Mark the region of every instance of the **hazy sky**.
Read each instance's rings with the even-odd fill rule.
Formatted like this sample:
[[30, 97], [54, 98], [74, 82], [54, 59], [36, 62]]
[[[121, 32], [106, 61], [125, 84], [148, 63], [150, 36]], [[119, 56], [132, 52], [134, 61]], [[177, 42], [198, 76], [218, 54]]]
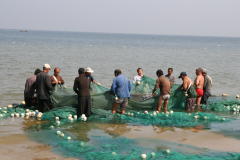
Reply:
[[0, 0], [0, 28], [15, 29], [57, 30], [69, 31], [96, 32], [127, 33], [160, 34], [177, 35], [196, 35], [231, 36], [240, 37], [240, 0]]

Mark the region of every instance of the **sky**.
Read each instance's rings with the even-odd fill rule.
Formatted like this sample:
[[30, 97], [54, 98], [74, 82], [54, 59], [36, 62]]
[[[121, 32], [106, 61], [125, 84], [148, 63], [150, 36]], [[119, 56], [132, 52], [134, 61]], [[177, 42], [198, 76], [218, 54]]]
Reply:
[[172, 35], [186, 35], [215, 36], [240, 37], [240, 0], [0, 0], [0, 28], [5, 29], [49, 30], [60, 31], [100, 32], [109, 33], [126, 33], [149, 34]]

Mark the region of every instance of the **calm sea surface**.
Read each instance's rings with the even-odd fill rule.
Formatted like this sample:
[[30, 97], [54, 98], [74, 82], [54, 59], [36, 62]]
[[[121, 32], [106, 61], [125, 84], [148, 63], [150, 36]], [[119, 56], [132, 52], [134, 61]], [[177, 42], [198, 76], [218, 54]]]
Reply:
[[31, 76], [36, 68], [42, 68], [42, 64], [48, 63], [53, 67], [59, 66], [62, 70], [62, 75], [66, 82], [67, 86], [72, 87], [73, 81], [77, 73], [78, 67], [91, 67], [95, 71], [93, 75], [97, 81], [108, 87], [111, 85], [114, 69], [118, 68], [122, 69], [124, 74], [131, 79], [136, 73], [136, 68], [143, 67], [145, 74], [155, 78], [155, 71], [160, 68], [166, 72], [168, 67], [173, 67], [176, 78], [181, 71], [186, 71], [193, 80], [195, 76], [194, 74], [196, 67], [203, 67], [207, 68], [214, 82], [213, 93], [217, 95], [224, 92], [233, 95], [240, 93], [240, 38], [195, 37], [187, 36], [171, 36], [149, 35], [111, 34], [87, 33], [63, 32], [30, 31], [26, 32], [20, 32], [16, 30], [0, 30], [0, 105], [22, 101], [25, 81], [27, 77]]

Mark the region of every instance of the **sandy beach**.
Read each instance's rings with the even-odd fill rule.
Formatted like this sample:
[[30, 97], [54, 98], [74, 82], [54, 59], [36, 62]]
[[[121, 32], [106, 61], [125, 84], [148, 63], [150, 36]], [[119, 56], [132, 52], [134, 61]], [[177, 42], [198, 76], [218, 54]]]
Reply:
[[74, 158], [66, 158], [56, 154], [51, 151], [52, 147], [44, 144], [42, 144], [38, 143], [28, 138], [23, 129], [24, 125], [23, 124], [23, 120], [19, 119], [8, 119], [4, 120], [0, 120], [0, 151], [1, 159], [4, 160], [57, 160], [77, 160]]
[[[105, 124], [100, 124], [99, 127], [103, 129], [110, 134], [115, 135], [119, 135], [124, 136], [128, 138], [135, 138], [153, 140], [157, 140], [158, 139], [166, 141], [173, 142], [179, 144], [184, 144], [193, 146], [201, 148], [204, 148], [217, 151], [228, 152], [240, 152], [239, 147], [240, 149], [240, 140], [230, 137], [224, 136], [224, 135], [207, 130], [202, 129], [201, 127], [197, 128], [191, 128], [185, 129], [173, 127], [168, 127], [146, 126], [126, 126], [125, 124], [121, 125], [111, 124], [113, 125]], [[146, 144], [139, 144], [144, 146]]]
[[[102, 124], [96, 123], [91, 125], [95, 127], [102, 130], [108, 134], [113, 135], [126, 137], [132, 139], [147, 139], [148, 141], [140, 141], [139, 144], [144, 146], [149, 140], [149, 144], [153, 140], [161, 140], [175, 143], [180, 144], [184, 144], [207, 149], [224, 152], [239, 152], [240, 140], [229, 137], [207, 130], [202, 129], [201, 127], [197, 128], [181, 129], [183, 128], [168, 127], [144, 126], [132, 126], [124, 124]], [[57, 154], [53, 152], [51, 146], [44, 144], [39, 143], [32, 140], [28, 138], [24, 131], [25, 127], [35, 123], [40, 123], [36, 121], [27, 121], [20, 119], [14, 119], [10, 118], [5, 120], [0, 121], [0, 149], [1, 159], [8, 160], [16, 160], [14, 159], [23, 160], [77, 160], [74, 158], [67, 158]]]

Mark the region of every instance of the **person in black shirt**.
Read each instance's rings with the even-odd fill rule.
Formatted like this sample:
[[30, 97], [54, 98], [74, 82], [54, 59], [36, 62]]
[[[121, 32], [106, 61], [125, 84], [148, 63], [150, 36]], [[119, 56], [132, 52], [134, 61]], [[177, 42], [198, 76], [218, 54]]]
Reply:
[[77, 116], [79, 117], [83, 114], [85, 114], [88, 118], [91, 114], [91, 101], [90, 90], [90, 86], [91, 80], [85, 76], [85, 72], [84, 68], [79, 68], [78, 72], [79, 74], [79, 76], [75, 78], [73, 89], [76, 94], [77, 92], [78, 97], [78, 101]]
[[50, 98], [50, 91], [54, 90], [51, 84], [50, 75], [49, 77], [48, 73], [51, 69], [50, 65], [48, 64], [44, 64], [43, 69], [43, 71], [37, 75], [36, 80], [36, 88], [38, 103], [38, 110], [41, 112], [45, 112], [51, 109], [52, 108]]

